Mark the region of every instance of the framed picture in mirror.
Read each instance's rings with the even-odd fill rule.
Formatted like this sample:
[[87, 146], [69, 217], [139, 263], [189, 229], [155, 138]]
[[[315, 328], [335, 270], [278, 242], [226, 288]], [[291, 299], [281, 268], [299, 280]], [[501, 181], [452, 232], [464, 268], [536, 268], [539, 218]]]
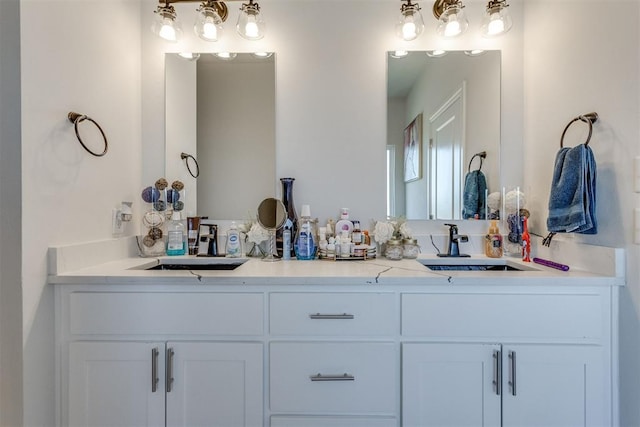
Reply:
[[404, 130], [404, 183], [421, 179], [422, 175], [422, 113], [419, 113], [414, 119]]

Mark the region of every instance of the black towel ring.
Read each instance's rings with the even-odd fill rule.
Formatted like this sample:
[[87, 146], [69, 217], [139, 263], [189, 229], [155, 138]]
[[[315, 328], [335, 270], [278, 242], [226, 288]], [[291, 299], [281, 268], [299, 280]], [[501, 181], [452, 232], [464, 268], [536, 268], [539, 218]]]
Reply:
[[478, 171], [480, 171], [482, 167], [483, 163], [483, 159], [485, 159], [487, 155], [486, 151], [484, 151], [474, 154], [470, 160], [468, 168], [468, 172], [470, 172], [472, 163], [475, 158], [478, 157], [480, 158], [480, 165], [478, 169]]
[[592, 135], [593, 128], [593, 124], [598, 120], [598, 114], [595, 112], [591, 112], [577, 117], [570, 121], [565, 128], [562, 134], [560, 143], [560, 147], [563, 148], [563, 141], [566, 133], [568, 129], [574, 122], [579, 121], [586, 122], [589, 126], [589, 132], [586, 140], [584, 144], [588, 145], [589, 142]]
[[[76, 135], [78, 140], [84, 149], [92, 155], [98, 157], [104, 156], [107, 152], [108, 148], [108, 144], [106, 136], [104, 132], [100, 126], [96, 121], [85, 115], [73, 112], [68, 112], [68, 119], [72, 124], [73, 122]], [[86, 120], [92, 122], [98, 129], [103, 137], [104, 143], [104, 149], [102, 153], [98, 153], [91, 150], [84, 144], [78, 130], [78, 124]]]
[[[187, 168], [189, 172], [192, 177], [196, 178], [200, 175], [199, 167], [198, 163], [194, 156], [191, 155], [186, 153], [182, 152], [180, 156], [185, 162]], [[194, 173], [191, 169], [190, 165], [189, 164], [189, 159], [191, 159], [195, 165], [196, 172]]]

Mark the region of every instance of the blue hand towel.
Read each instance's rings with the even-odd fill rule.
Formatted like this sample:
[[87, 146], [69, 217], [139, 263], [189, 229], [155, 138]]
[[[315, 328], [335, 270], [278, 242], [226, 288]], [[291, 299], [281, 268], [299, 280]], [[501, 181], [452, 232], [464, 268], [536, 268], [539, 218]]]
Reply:
[[486, 203], [486, 179], [483, 173], [479, 170], [475, 170], [467, 173], [465, 177], [463, 200], [463, 208], [462, 213], [463, 219], [474, 218], [481, 219], [485, 219]]
[[549, 201], [549, 215], [547, 219], [548, 230], [552, 232], [575, 232], [585, 234], [597, 234], [596, 207], [596, 163], [591, 149], [585, 143], [572, 148], [561, 148], [556, 157]]

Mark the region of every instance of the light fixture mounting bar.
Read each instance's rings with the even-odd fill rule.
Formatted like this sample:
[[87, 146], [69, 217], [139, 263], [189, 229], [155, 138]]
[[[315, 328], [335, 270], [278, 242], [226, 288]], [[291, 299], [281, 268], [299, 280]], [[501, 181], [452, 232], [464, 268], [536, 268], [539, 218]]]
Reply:
[[[221, 1], [209, 0], [159, 0], [159, 4], [182, 3], [195, 3], [199, 2], [200, 3], [209, 4], [215, 9], [217, 13], [220, 17], [223, 22], [225, 22], [228, 16], [228, 8], [225, 3]], [[228, 1], [235, 1], [233, 0], [225, 0]]]

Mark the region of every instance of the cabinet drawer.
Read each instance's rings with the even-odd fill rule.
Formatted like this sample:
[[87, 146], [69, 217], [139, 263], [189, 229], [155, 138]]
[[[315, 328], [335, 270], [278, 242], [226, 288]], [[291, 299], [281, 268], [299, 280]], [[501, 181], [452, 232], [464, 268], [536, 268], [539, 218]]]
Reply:
[[395, 312], [394, 295], [382, 293], [276, 293], [270, 295], [270, 332], [274, 335], [350, 336], [380, 336], [396, 334], [398, 329]]
[[270, 344], [270, 403], [272, 412], [303, 412], [321, 414], [360, 414], [365, 413], [387, 415], [393, 415], [396, 411], [396, 402], [399, 391], [395, 344], [391, 343], [307, 343], [290, 342]]
[[181, 334], [208, 335], [261, 335], [263, 331], [263, 293], [152, 293], [134, 292], [130, 293], [88, 292], [75, 292], [70, 295], [69, 308], [70, 334], [117, 335]]
[[551, 340], [556, 339], [599, 340], [603, 338], [603, 327], [609, 323], [605, 315], [607, 310], [600, 295], [595, 294], [402, 294], [402, 334], [406, 336], [416, 336], [450, 338], [470, 337], [501, 340], [516, 338]]
[[397, 423], [396, 419], [391, 417], [350, 417], [344, 416], [340, 417], [298, 416], [271, 416], [270, 427], [361, 427], [396, 427]]

